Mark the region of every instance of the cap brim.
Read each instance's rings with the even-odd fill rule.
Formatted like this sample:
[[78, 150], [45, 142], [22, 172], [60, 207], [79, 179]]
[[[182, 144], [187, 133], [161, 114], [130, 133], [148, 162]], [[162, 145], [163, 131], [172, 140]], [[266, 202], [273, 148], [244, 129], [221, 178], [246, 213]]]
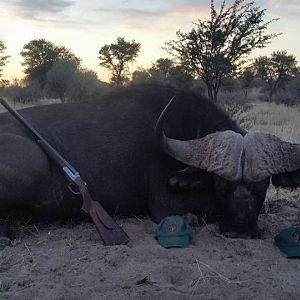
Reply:
[[190, 240], [189, 235], [184, 235], [186, 236], [169, 236], [161, 237], [163, 236], [157, 237], [157, 241], [158, 241], [160, 245], [166, 248], [176, 247], [183, 248], [188, 247], [189, 243], [190, 245]]
[[281, 249], [280, 250], [285, 254], [287, 258], [300, 258], [300, 246], [292, 246], [288, 247], [281, 247]]

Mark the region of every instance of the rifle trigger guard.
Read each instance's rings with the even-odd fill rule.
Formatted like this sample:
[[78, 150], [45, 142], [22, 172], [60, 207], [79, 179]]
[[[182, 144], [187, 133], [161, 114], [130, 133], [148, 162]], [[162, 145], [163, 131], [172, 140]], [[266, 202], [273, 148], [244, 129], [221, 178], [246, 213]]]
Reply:
[[68, 186], [69, 189], [73, 194], [78, 195], [81, 193], [77, 191], [76, 192], [74, 188], [71, 188], [75, 186], [73, 183], [69, 183]]

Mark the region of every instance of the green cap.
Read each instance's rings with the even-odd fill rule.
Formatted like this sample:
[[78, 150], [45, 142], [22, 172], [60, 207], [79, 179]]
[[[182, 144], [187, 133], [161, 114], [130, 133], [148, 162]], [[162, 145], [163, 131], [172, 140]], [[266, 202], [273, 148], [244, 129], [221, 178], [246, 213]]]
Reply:
[[300, 257], [300, 225], [296, 225], [296, 226], [289, 227], [284, 229], [279, 233], [275, 236], [275, 243], [284, 254], [289, 258], [296, 257]]
[[166, 248], [175, 247], [179, 247], [183, 248], [188, 246], [190, 244], [190, 240], [192, 236], [192, 230], [189, 224], [181, 217], [176, 215], [177, 216], [169, 216], [162, 219], [158, 226], [156, 230], [156, 239], [160, 245]]

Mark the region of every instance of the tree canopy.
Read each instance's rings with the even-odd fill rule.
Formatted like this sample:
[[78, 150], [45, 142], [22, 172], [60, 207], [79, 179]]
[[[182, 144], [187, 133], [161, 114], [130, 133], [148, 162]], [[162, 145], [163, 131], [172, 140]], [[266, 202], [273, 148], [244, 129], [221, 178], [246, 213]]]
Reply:
[[182, 87], [187, 85], [191, 82], [192, 78], [190, 74], [186, 71], [184, 67], [180, 65], [176, 65], [171, 59], [167, 58], [160, 58], [156, 60], [156, 61], [149, 70], [149, 74], [150, 74], [152, 79], [165, 82], [169, 84], [173, 85], [177, 87]]
[[297, 63], [295, 56], [287, 54], [287, 51], [276, 51], [271, 54], [270, 58], [266, 56], [261, 56], [255, 59], [253, 66], [255, 71], [255, 74], [261, 78], [265, 82], [267, 87], [269, 100], [272, 100], [272, 96], [280, 86], [284, 84], [284, 82], [289, 80], [295, 76], [298, 72]]
[[104, 45], [99, 51], [100, 66], [107, 68], [111, 73], [111, 82], [120, 85], [128, 80], [129, 72], [129, 68], [128, 64], [135, 61], [136, 57], [137, 57], [140, 50], [140, 44], [134, 41], [135, 40], [130, 41], [126, 41], [123, 37], [118, 37], [117, 42], [108, 45]]
[[99, 81], [97, 75], [94, 71], [79, 67], [71, 61], [65, 60], [59, 60], [53, 64], [51, 68], [47, 73], [47, 79], [46, 86], [47, 94], [52, 97], [56, 97], [60, 98], [61, 102], [74, 102], [85, 101], [102, 93], [106, 91], [109, 85], [106, 83]]
[[210, 19], [205, 21], [199, 20], [195, 25], [197, 26], [187, 33], [176, 31], [177, 39], [167, 42], [165, 47], [169, 53], [179, 60], [181, 65], [185, 66], [191, 74], [203, 80], [206, 85], [209, 98], [213, 100], [217, 100], [217, 95], [223, 78], [231, 74], [243, 63], [243, 59], [255, 48], [263, 48], [273, 38], [278, 34], [266, 34], [265, 31], [273, 20], [268, 21], [264, 21], [266, 10], [255, 6], [253, 2], [245, 2], [245, 0], [235, 0], [231, 6], [227, 7], [225, 0], [222, 3], [219, 11], [216, 10], [213, 0], [211, 0], [210, 15]]
[[166, 80], [170, 75], [174, 67], [174, 63], [171, 59], [167, 58], [158, 58], [155, 63], [153, 63], [151, 68], [149, 69], [149, 73], [150, 73], [152, 77], [157, 77], [155, 78]]
[[80, 59], [73, 54], [70, 50], [63, 46], [57, 46], [51, 42], [44, 39], [34, 39], [29, 42], [23, 46], [23, 49], [20, 53], [24, 60], [22, 64], [25, 68], [24, 71], [27, 75], [29, 80], [35, 80], [39, 82], [42, 88], [44, 87], [46, 82], [47, 73], [51, 68], [54, 63], [60, 60], [70, 61], [79, 67]]
[[47, 84], [46, 84], [48, 92], [54, 96], [55, 97], [59, 97], [63, 103], [64, 101], [65, 103], [66, 93], [67, 89], [71, 82], [74, 75], [77, 70], [77, 66], [73, 62], [65, 60], [61, 60], [54, 62], [52, 66], [46, 75], [47, 79]]
[[109, 88], [109, 84], [104, 82], [99, 81], [97, 75], [94, 71], [85, 69], [81, 69], [75, 72], [67, 88], [66, 93], [66, 101], [70, 102], [74, 102], [85, 101], [93, 98], [94, 99], [100, 95], [101, 93], [105, 93]]

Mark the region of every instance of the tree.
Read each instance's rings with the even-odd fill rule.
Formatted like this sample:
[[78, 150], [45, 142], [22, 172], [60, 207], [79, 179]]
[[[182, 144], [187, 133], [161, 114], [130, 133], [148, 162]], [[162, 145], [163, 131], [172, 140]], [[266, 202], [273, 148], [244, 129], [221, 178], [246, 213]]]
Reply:
[[66, 102], [76, 102], [89, 100], [98, 97], [102, 93], [107, 92], [109, 84], [99, 81], [97, 75], [94, 71], [85, 69], [80, 69], [75, 73], [70, 82], [67, 88], [66, 93]]
[[288, 89], [291, 93], [295, 99], [294, 103], [300, 104], [300, 69], [298, 69], [298, 71], [296, 75], [288, 84]]
[[183, 67], [179, 65], [175, 65], [171, 59], [167, 58], [158, 58], [152, 65], [149, 69], [144, 69], [140, 68], [132, 73], [132, 82], [136, 84], [140, 83], [149, 82], [158, 82], [176, 87], [184, 87], [189, 86], [193, 79], [191, 75], [187, 73]]
[[151, 65], [153, 66], [149, 69], [149, 73], [151, 74], [151, 76], [159, 80], [167, 80], [169, 77], [174, 67], [174, 63], [171, 59], [167, 58], [158, 58], [156, 62]]
[[177, 39], [167, 42], [165, 47], [169, 53], [179, 60], [181, 65], [185, 66], [188, 71], [192, 74], [203, 80], [207, 87], [207, 92], [210, 99], [217, 101], [217, 95], [223, 78], [231, 74], [240, 67], [245, 57], [250, 54], [253, 49], [265, 47], [268, 42], [279, 34], [266, 34], [264, 33], [270, 23], [276, 19], [264, 23], [264, 18], [266, 10], [255, 6], [253, 2], [244, 3], [246, 0], [235, 0], [232, 6], [225, 8], [225, 0], [222, 2], [219, 12], [215, 8], [214, 1], [211, 0], [210, 15], [210, 20], [197, 20], [196, 27], [187, 33], [176, 31]]
[[47, 80], [46, 84], [48, 95], [60, 98], [61, 102], [76, 102], [88, 100], [97, 96], [102, 93], [106, 91], [109, 85], [106, 83], [99, 81], [97, 75], [94, 71], [85, 69], [79, 67], [71, 61], [65, 60], [59, 60], [53, 64], [51, 68], [47, 74]]
[[238, 89], [239, 91], [240, 86], [238, 81], [237, 78], [229, 76], [230, 77], [224, 77], [222, 81], [221, 87], [222, 91], [229, 93], [232, 93], [237, 91]]
[[132, 75], [132, 82], [135, 83], [143, 83], [149, 81], [151, 79], [151, 75], [149, 74], [148, 70], [141, 68], [139, 68], [133, 72]]
[[7, 49], [3, 41], [1, 39], [0, 42], [0, 77], [1, 79], [2, 75], [3, 68], [5, 65], [7, 61], [7, 59], [11, 56], [5, 55], [4, 54], [5, 50]]
[[25, 68], [24, 72], [28, 75], [28, 79], [32, 79], [37, 80], [40, 84], [42, 88], [45, 86], [47, 73], [51, 68], [53, 64], [59, 60], [71, 61], [78, 66], [80, 65], [80, 59], [75, 56], [70, 50], [63, 46], [57, 46], [51, 42], [44, 39], [35, 39], [24, 45], [23, 49], [20, 53], [24, 60], [22, 64]]
[[176, 87], [183, 87], [190, 86], [193, 80], [193, 78], [185, 69], [185, 68], [180, 65], [176, 65], [170, 70], [169, 79], [172, 85]]
[[253, 86], [254, 80], [254, 73], [251, 67], [246, 67], [241, 74], [239, 78], [242, 90], [246, 98], [248, 95], [248, 93], [249, 89]]
[[129, 68], [128, 64], [134, 62], [140, 50], [140, 44], [135, 42], [134, 40], [130, 41], [125, 41], [124, 37], [118, 37], [117, 42], [109, 45], [104, 45], [99, 51], [100, 66], [107, 68], [112, 74], [111, 78], [111, 82], [116, 84], [121, 85], [128, 80], [129, 72]]
[[159, 58], [156, 62], [151, 65], [153, 66], [149, 69], [149, 73], [151, 74], [152, 79], [165, 82], [166, 83], [170, 84], [177, 87], [181, 87], [185, 86], [191, 82], [192, 78], [192, 76], [180, 65], [176, 65], [171, 59], [167, 58]]
[[284, 83], [292, 78], [296, 75], [298, 70], [297, 67], [297, 62], [295, 56], [287, 54], [287, 51], [277, 51], [272, 53], [270, 57], [264, 56], [258, 57], [260, 58], [255, 59], [253, 66], [257, 76], [263, 79], [266, 84], [268, 92], [268, 98], [271, 102], [273, 94], [277, 91], [280, 86], [284, 87]]
[[48, 92], [55, 97], [59, 97], [63, 103], [64, 101], [65, 103], [66, 93], [66, 92], [74, 75], [78, 70], [77, 66], [73, 61], [63, 60], [59, 60], [53, 64], [50, 70], [48, 71], [46, 76], [47, 78], [46, 84]]

